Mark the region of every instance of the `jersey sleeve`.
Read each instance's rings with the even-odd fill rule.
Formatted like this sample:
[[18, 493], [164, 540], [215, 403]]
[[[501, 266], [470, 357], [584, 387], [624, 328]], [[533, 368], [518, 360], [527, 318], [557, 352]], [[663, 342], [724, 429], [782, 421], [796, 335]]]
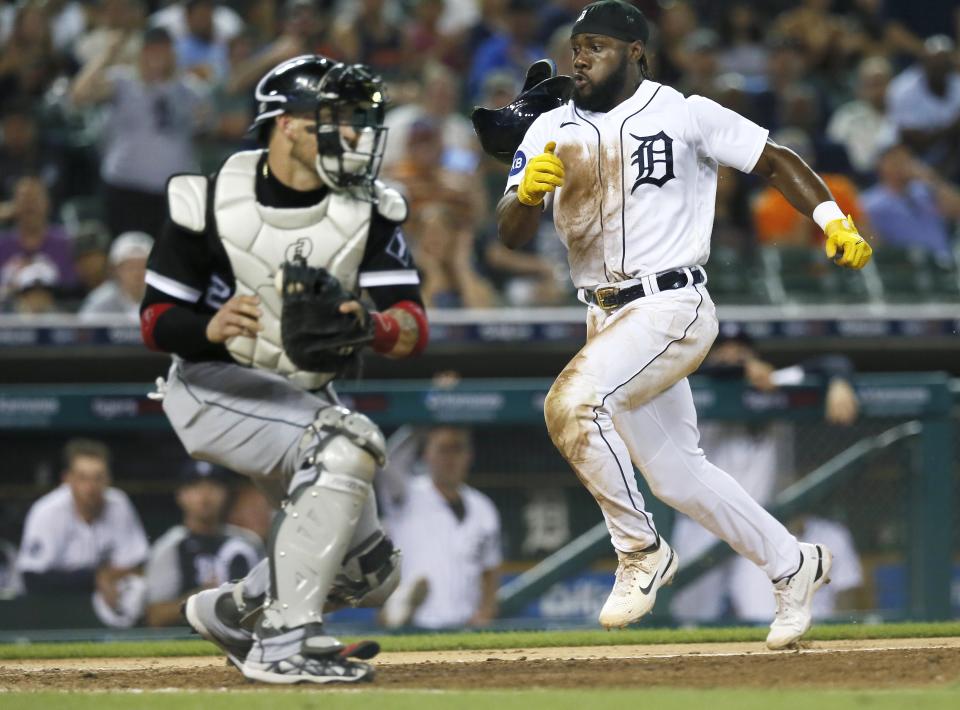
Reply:
[[528, 129], [515, 154], [511, 164], [504, 193], [519, 185], [526, 167], [530, 159], [542, 153], [547, 143], [552, 140], [556, 142], [556, 136], [551, 134], [553, 122], [551, 116], [552, 112], [539, 116]]
[[698, 145], [699, 155], [713, 160], [720, 164], [734, 168], [745, 173], [751, 172], [757, 163], [766, 143], [769, 131], [737, 113], [701, 96], [692, 96], [687, 99], [687, 104], [694, 130], [693, 136]]
[[60, 534], [60, 527], [54, 516], [44, 515], [44, 511], [35, 506], [29, 511], [25, 522], [17, 564], [19, 571], [23, 573], [41, 573], [54, 569], [57, 559], [57, 550], [59, 546], [56, 539]]
[[148, 258], [146, 280], [147, 285], [168, 299], [191, 305], [196, 304], [200, 301], [209, 280], [211, 271], [211, 257], [205, 235], [192, 232], [175, 224], [168, 219]]
[[175, 535], [170, 531], [158, 540], [150, 551], [150, 555], [146, 567], [145, 574], [147, 589], [147, 603], [152, 604], [172, 601], [178, 598], [182, 592], [182, 582], [177, 550], [177, 544], [181, 537]]
[[385, 310], [395, 304], [407, 300], [423, 305], [420, 293], [420, 278], [410, 249], [403, 232], [401, 225], [376, 213], [372, 220], [365, 251], [358, 272], [358, 286], [367, 291], [379, 310]]
[[136, 511], [129, 499], [126, 495], [118, 491], [118, 503], [119, 513], [117, 521], [117, 527], [114, 531], [115, 539], [111, 562], [113, 566], [123, 568], [134, 567], [143, 563], [147, 558], [149, 551], [149, 545], [142, 524]]

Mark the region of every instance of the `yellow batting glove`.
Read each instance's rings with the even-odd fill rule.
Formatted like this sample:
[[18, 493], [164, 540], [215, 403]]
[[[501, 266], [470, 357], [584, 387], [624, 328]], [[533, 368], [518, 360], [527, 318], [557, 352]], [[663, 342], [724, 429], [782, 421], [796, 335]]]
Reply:
[[825, 228], [826, 239], [825, 248], [827, 257], [834, 261], [837, 265], [854, 269], [861, 269], [869, 262], [873, 250], [858, 232], [852, 217], [848, 215], [846, 219], [835, 219], [828, 223]]
[[517, 191], [517, 198], [523, 205], [536, 206], [541, 204], [546, 193], [552, 192], [558, 187], [562, 187], [564, 182], [564, 169], [562, 161], [554, 154], [556, 143], [551, 141], [546, 144], [543, 153], [531, 159], [525, 170]]

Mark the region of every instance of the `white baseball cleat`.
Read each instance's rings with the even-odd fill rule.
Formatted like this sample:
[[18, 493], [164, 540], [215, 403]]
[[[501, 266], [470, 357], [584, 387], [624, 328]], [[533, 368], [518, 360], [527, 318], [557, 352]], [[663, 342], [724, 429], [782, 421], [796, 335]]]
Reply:
[[678, 567], [678, 557], [662, 537], [658, 549], [647, 552], [622, 553], [618, 551], [619, 562], [614, 586], [599, 615], [599, 623], [607, 629], [624, 627], [638, 620], [652, 610], [656, 599], [658, 588], [671, 584]]
[[811, 627], [811, 609], [813, 594], [823, 585], [830, 582], [829, 576], [832, 564], [832, 554], [826, 546], [817, 544], [801, 543], [800, 548], [802, 557], [799, 569], [792, 575], [775, 583], [776, 614], [766, 641], [767, 647], [772, 650], [778, 650], [786, 648], [797, 642]]

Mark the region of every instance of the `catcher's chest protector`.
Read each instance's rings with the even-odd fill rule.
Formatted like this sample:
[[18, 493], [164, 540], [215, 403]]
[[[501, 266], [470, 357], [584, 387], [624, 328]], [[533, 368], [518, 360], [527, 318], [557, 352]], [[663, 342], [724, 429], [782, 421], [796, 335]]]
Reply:
[[331, 192], [320, 204], [306, 208], [276, 209], [257, 204], [255, 193], [255, 173], [262, 151], [235, 153], [222, 167], [215, 185], [213, 208], [219, 235], [231, 263], [236, 282], [236, 293], [242, 295], [259, 295], [263, 329], [255, 338], [235, 337], [228, 340], [226, 346], [233, 357], [240, 363], [283, 374], [309, 390], [321, 387], [333, 378], [333, 374], [313, 373], [298, 370], [283, 351], [280, 326], [281, 298], [274, 285], [275, 276], [283, 263], [301, 254], [310, 266], [322, 267], [339, 279], [344, 288], [355, 292], [359, 269], [368, 236], [373, 205]]

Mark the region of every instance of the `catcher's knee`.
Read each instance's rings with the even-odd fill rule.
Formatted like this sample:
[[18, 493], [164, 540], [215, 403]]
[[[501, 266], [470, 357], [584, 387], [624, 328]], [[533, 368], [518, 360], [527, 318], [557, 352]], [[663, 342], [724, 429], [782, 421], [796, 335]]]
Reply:
[[352, 477], [368, 483], [372, 482], [378, 466], [385, 462], [386, 450], [385, 441], [381, 431], [368, 417], [339, 406], [331, 406], [320, 411], [316, 420], [310, 425], [301, 445], [301, 471], [290, 485], [291, 493], [307, 481], [301, 480], [303, 476], [316, 476], [323, 470]]

